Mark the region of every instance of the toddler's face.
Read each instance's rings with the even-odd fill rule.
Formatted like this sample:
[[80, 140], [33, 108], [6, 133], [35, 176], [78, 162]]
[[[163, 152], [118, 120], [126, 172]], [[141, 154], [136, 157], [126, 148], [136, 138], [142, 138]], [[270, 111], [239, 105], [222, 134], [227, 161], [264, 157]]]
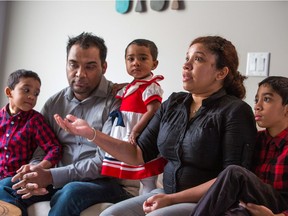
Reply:
[[158, 61], [153, 61], [152, 54], [151, 56], [150, 50], [148, 47], [131, 44], [127, 49], [126, 55], [125, 58], [126, 68], [129, 75], [130, 75], [136, 79], [142, 79], [149, 76], [150, 75], [152, 70], [153, 70], [157, 67]]

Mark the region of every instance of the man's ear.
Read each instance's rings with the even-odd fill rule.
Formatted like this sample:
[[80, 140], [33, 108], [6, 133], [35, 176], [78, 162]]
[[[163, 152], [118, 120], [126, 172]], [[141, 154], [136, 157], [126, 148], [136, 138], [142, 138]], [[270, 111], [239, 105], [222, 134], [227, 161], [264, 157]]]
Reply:
[[218, 71], [216, 78], [216, 80], [224, 80], [226, 76], [227, 76], [229, 72], [229, 68], [228, 67], [224, 67], [224, 68]]
[[102, 65], [102, 74], [105, 74], [108, 66], [107, 62], [105, 61]]
[[11, 92], [12, 90], [8, 87], [5, 88], [5, 93], [8, 98], [12, 96]]

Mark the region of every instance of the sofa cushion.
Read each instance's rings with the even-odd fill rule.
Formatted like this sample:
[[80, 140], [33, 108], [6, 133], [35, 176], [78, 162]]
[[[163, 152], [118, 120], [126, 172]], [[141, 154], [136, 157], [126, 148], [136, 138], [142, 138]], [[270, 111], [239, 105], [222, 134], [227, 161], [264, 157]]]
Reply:
[[[42, 201], [44, 202], [39, 202], [32, 205], [28, 207], [28, 216], [48, 216], [48, 215], [50, 208], [50, 202], [48, 201]], [[80, 216], [98, 216], [101, 212], [113, 204], [111, 203], [101, 203], [93, 205], [81, 212]], [[161, 173], [159, 176], [158, 174], [157, 187], [159, 188], [163, 188], [163, 176]], [[140, 184], [140, 191], [142, 188], [142, 184]]]
[[28, 210], [28, 215], [31, 216], [47, 216], [50, 209], [50, 202], [48, 201], [44, 201], [42, 202], [38, 202], [28, 207], [27, 212]]
[[[39, 202], [32, 205], [28, 207], [28, 215], [31, 216], [48, 216], [48, 215], [50, 208], [50, 202], [48, 201], [42, 201], [44, 202]], [[101, 203], [93, 205], [81, 212], [80, 216], [97, 216], [105, 209], [112, 205], [112, 203]]]
[[99, 216], [102, 211], [103, 211], [110, 206], [114, 204], [112, 203], [101, 203], [93, 205], [81, 212], [80, 216]]

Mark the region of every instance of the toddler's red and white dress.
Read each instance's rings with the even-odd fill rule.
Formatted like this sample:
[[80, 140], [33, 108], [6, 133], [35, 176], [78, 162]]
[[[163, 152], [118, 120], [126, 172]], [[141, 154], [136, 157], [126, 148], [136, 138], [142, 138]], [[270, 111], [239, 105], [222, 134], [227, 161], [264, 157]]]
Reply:
[[[111, 132], [111, 137], [117, 138], [121, 140], [128, 141], [131, 132], [135, 124], [139, 122], [144, 113], [147, 112], [146, 105], [155, 100], [162, 102], [163, 91], [161, 86], [157, 83], [165, 78], [160, 75], [153, 76], [151, 73], [151, 76], [145, 79], [139, 80], [135, 80], [126, 86], [117, 93], [116, 97], [122, 100], [119, 110], [113, 111], [110, 115], [112, 118], [113, 124]], [[153, 160], [143, 165], [137, 166], [130, 165], [123, 162], [119, 161], [107, 153], [106, 152], [103, 162], [101, 175], [111, 176], [123, 179], [141, 179], [156, 175], [162, 173], [166, 162], [165, 158], [160, 157]]]

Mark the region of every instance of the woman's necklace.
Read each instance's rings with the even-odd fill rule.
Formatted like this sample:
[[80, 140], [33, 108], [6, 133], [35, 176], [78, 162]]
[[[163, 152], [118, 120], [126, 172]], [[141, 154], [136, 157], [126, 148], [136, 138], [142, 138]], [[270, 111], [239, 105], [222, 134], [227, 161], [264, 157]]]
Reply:
[[201, 105], [200, 106], [196, 104], [193, 102], [190, 107], [190, 119], [194, 118], [194, 117], [198, 111], [200, 109]]
[[200, 109], [193, 109], [195, 110], [190, 110], [190, 113], [194, 114]]

